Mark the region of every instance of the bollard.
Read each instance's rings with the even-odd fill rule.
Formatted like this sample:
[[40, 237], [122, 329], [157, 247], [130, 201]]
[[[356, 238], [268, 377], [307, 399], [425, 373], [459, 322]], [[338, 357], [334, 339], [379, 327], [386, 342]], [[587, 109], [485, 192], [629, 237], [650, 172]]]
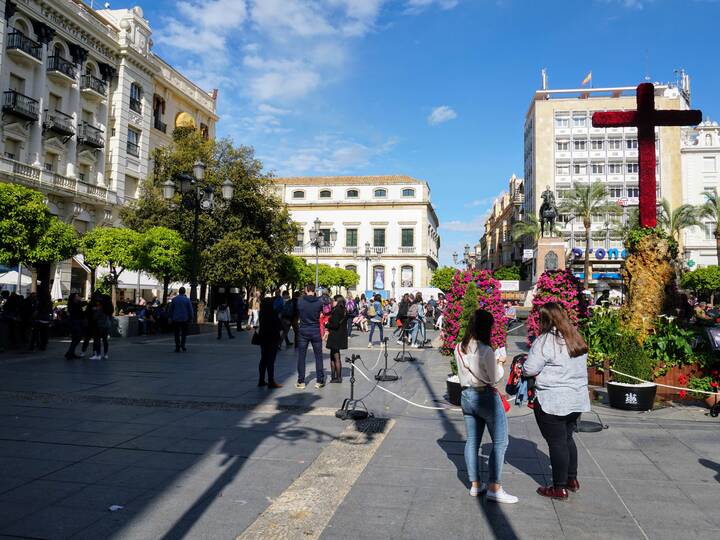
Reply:
[[375, 381], [388, 382], [396, 381], [400, 378], [397, 373], [394, 369], [388, 367], [388, 344], [389, 338], [385, 337], [383, 341], [384, 349], [384, 353], [385, 367], [379, 370], [375, 377]]
[[369, 417], [369, 413], [366, 406], [362, 400], [355, 400], [354, 395], [355, 371], [355, 361], [361, 357], [358, 355], [353, 355], [349, 358], [346, 358], [346, 362], [350, 363], [351, 367], [350, 386], [350, 397], [344, 400], [342, 406], [335, 414], [336, 417], [342, 420], [361, 420]]

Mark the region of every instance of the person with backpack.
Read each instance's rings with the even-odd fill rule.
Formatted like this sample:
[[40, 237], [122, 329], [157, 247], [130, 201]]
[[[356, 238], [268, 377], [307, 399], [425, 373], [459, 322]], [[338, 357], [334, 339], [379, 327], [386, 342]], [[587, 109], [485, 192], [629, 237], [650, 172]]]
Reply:
[[235, 339], [231, 332], [230, 325], [230, 318], [231, 318], [229, 306], [225, 302], [218, 307], [217, 311], [216, 316], [218, 323], [218, 334], [217, 339], [221, 341], [223, 327], [226, 328], [229, 339]]
[[383, 318], [382, 297], [377, 293], [368, 304], [367, 309], [367, 317], [370, 322], [370, 327], [368, 347], [370, 350], [373, 346], [373, 337], [375, 328], [379, 328], [380, 340], [381, 344], [384, 340], [383, 329]]
[[356, 303], [351, 294], [348, 293], [345, 303], [346, 315], [347, 334], [348, 338], [352, 338], [353, 322], [358, 313], [357, 303]]
[[327, 336], [326, 324], [329, 319], [332, 310], [333, 302], [329, 296], [327, 292], [323, 292], [320, 298], [322, 305], [322, 309], [319, 321], [321, 338], [324, 342], [326, 340]]
[[398, 305], [398, 310], [396, 319], [398, 322], [398, 327], [394, 334], [398, 337], [397, 343], [401, 345], [406, 337], [406, 335], [408, 328], [408, 314], [410, 306], [410, 294], [405, 293]]
[[471, 315], [463, 341], [455, 346], [454, 353], [458, 369], [458, 376], [463, 389], [461, 395], [461, 406], [467, 433], [467, 437], [464, 454], [469, 478], [471, 483], [470, 496], [477, 497], [486, 487], [480, 482], [480, 472], [478, 455], [484, 430], [487, 425], [492, 441], [492, 450], [489, 457], [488, 470], [487, 500], [499, 503], [513, 504], [518, 502], [518, 498], [505, 492], [501, 484], [502, 469], [508, 444], [508, 427], [505, 404], [495, 385], [503, 379], [504, 372], [502, 362], [498, 360], [491, 346], [491, 338], [494, 321], [492, 314], [479, 308]]

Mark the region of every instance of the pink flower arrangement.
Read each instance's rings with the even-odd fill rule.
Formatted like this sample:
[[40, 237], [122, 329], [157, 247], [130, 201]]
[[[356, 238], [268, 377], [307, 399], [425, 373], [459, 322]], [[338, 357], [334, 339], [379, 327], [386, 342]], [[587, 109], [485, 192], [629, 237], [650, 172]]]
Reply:
[[500, 282], [493, 278], [492, 272], [485, 270], [456, 271], [450, 292], [446, 295], [447, 305], [444, 313], [442, 337], [442, 353], [451, 354], [457, 342], [457, 338], [460, 331], [460, 318], [462, 311], [462, 302], [468, 283], [475, 281], [477, 288], [478, 307], [487, 311], [493, 315], [495, 323], [492, 331], [491, 343], [494, 348], [499, 348], [505, 346], [507, 333], [507, 321], [500, 291]]
[[537, 282], [532, 309], [527, 322], [527, 332], [529, 344], [539, 333], [539, 309], [542, 305], [553, 302], [561, 305], [566, 311], [574, 325], [578, 326], [580, 321], [588, 316], [588, 308], [587, 303], [582, 293], [582, 284], [569, 269], [563, 270], [548, 271], [542, 274]]

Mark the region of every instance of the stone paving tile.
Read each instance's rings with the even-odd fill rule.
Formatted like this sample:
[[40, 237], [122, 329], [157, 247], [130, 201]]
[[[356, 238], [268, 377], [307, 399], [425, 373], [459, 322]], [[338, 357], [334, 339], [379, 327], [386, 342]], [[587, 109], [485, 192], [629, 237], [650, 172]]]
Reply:
[[95, 483], [100, 481], [118, 472], [125, 467], [122, 465], [117, 465], [84, 462], [80, 462], [68, 466], [56, 472], [50, 474], [44, 477], [45, 480], [69, 482], [79, 482], [84, 484]]
[[2, 533], [10, 535], [27, 536], [38, 538], [44, 538], [61, 539], [68, 538], [75, 533], [104, 517], [104, 512], [81, 509], [64, 508], [56, 506], [42, 509], [27, 516], [0, 531]]
[[0, 459], [0, 476], [9, 476], [21, 478], [38, 478], [59, 470], [67, 466], [69, 462], [43, 459], [27, 459], [13, 457]]

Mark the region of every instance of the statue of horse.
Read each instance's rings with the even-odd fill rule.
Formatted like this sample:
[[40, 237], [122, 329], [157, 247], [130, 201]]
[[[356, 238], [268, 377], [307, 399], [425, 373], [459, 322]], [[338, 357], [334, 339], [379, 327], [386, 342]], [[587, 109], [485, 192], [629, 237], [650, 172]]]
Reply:
[[541, 237], [545, 236], [546, 225], [548, 225], [548, 235], [552, 236], [554, 228], [555, 222], [558, 216], [558, 211], [555, 203], [555, 199], [554, 195], [548, 186], [541, 196], [543, 200], [539, 210], [539, 214], [541, 229]]

